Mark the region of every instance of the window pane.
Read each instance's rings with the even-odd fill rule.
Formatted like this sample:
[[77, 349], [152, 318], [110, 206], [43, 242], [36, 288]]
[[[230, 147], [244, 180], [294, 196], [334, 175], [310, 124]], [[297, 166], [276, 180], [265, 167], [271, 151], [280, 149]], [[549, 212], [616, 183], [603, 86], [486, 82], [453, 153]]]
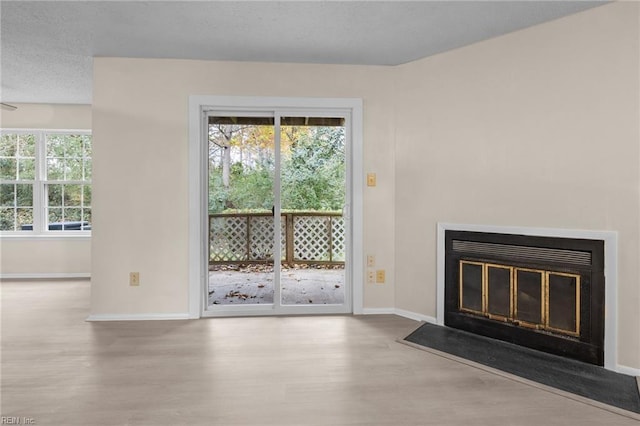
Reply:
[[51, 223], [62, 222], [63, 218], [62, 211], [64, 211], [60, 208], [49, 208], [48, 217], [48, 221], [51, 225]]
[[68, 135], [64, 138], [66, 139], [65, 148], [65, 157], [70, 158], [82, 158], [84, 153], [83, 146], [83, 135]]
[[14, 219], [15, 210], [11, 208], [0, 208], [0, 231], [12, 231], [16, 228], [14, 226], [15, 224], [15, 217]]
[[63, 185], [57, 184], [47, 185], [48, 199], [48, 203], [49, 207], [58, 207], [62, 206], [62, 199]]
[[17, 208], [17, 220], [18, 224], [17, 229], [20, 230], [26, 230], [22, 228], [25, 225], [30, 225], [24, 228], [31, 230], [33, 225], [33, 208]]
[[31, 180], [35, 179], [35, 159], [24, 159], [22, 158], [18, 160], [18, 180]]
[[83, 174], [82, 160], [76, 159], [65, 159], [65, 169], [66, 173], [65, 176], [65, 180], [82, 180], [83, 178], [82, 174]]
[[91, 158], [92, 156], [92, 143], [91, 136], [89, 135], [83, 135], [84, 149], [84, 157], [87, 158]]
[[24, 157], [35, 157], [35, 153], [36, 139], [34, 135], [18, 135], [18, 148], [19, 156]]
[[82, 192], [81, 189], [81, 185], [64, 185], [63, 200], [63, 206], [81, 207], [81, 196]]
[[65, 147], [64, 139], [64, 135], [47, 135], [47, 139], [46, 146], [47, 157], [65, 157], [65, 152], [64, 145]]
[[17, 203], [17, 207], [33, 207], [33, 184], [16, 184], [17, 198], [16, 196]]
[[0, 179], [9, 180], [14, 180], [17, 178], [16, 167], [17, 162], [16, 159], [10, 158], [0, 158]]
[[92, 163], [89, 161], [85, 161], [84, 164], [84, 170], [85, 168], [84, 175], [84, 180], [86, 180], [90, 181], [92, 178]]
[[64, 180], [64, 160], [61, 158], [48, 158], [47, 161], [47, 179], [52, 180]]
[[82, 209], [78, 208], [66, 208], [64, 212], [64, 219], [65, 223], [73, 222], [77, 222], [81, 221], [82, 217]]
[[15, 184], [0, 184], [0, 206], [7, 207], [11, 207], [15, 205]]
[[90, 185], [84, 185], [83, 188], [84, 196], [83, 205], [86, 206], [91, 206], [92, 189]]
[[13, 157], [16, 155], [17, 147], [17, 135], [13, 134], [5, 134], [0, 137], [0, 157]]
[[92, 222], [92, 218], [91, 209], [83, 209], [83, 219], [81, 219], [85, 222], [88, 222], [89, 225], [87, 226], [90, 228]]

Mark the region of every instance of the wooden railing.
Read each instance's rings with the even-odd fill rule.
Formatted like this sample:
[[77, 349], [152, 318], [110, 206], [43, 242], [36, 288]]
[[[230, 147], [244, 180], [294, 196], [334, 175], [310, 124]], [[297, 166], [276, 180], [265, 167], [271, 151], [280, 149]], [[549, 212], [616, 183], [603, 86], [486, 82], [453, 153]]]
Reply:
[[[345, 222], [340, 212], [286, 212], [281, 214], [281, 259], [284, 264], [344, 264], [346, 233]], [[274, 222], [272, 213], [224, 213], [209, 215], [209, 264], [218, 264], [273, 263], [274, 241]]]

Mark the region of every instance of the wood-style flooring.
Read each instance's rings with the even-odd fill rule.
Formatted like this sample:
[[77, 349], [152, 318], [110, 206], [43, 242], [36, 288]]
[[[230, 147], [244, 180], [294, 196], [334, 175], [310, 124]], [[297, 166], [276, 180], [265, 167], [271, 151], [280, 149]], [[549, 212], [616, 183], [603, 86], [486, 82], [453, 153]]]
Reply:
[[417, 322], [391, 315], [369, 316], [272, 317], [207, 319], [187, 321], [88, 322], [90, 284], [86, 281], [2, 282], [1, 287], [1, 416], [33, 419], [35, 425], [278, 425], [397, 425], [639, 426], [639, 421], [395, 342], [418, 326]]

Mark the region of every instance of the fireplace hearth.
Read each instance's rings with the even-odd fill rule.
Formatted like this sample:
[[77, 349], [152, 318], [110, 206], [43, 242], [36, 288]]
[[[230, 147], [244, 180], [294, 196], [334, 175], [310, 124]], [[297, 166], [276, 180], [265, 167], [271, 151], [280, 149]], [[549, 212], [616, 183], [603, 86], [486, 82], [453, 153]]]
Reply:
[[604, 241], [583, 239], [532, 236], [446, 230], [445, 238], [445, 325], [600, 366], [604, 364], [604, 315], [605, 297], [604, 274]]

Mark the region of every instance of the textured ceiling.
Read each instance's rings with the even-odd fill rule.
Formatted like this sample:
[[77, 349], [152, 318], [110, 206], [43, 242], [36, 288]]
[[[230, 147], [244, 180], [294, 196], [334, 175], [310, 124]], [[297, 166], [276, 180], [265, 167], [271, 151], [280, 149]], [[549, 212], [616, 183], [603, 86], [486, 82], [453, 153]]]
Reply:
[[174, 58], [216, 60], [343, 64], [397, 65], [581, 11], [599, 5], [603, 2], [559, 1], [413, 1], [405, 2], [303, 1], [259, 2], [237, 1], [6, 1], [0, 2], [1, 81], [3, 102], [91, 103], [92, 77], [92, 60], [94, 56], [115, 57]]

